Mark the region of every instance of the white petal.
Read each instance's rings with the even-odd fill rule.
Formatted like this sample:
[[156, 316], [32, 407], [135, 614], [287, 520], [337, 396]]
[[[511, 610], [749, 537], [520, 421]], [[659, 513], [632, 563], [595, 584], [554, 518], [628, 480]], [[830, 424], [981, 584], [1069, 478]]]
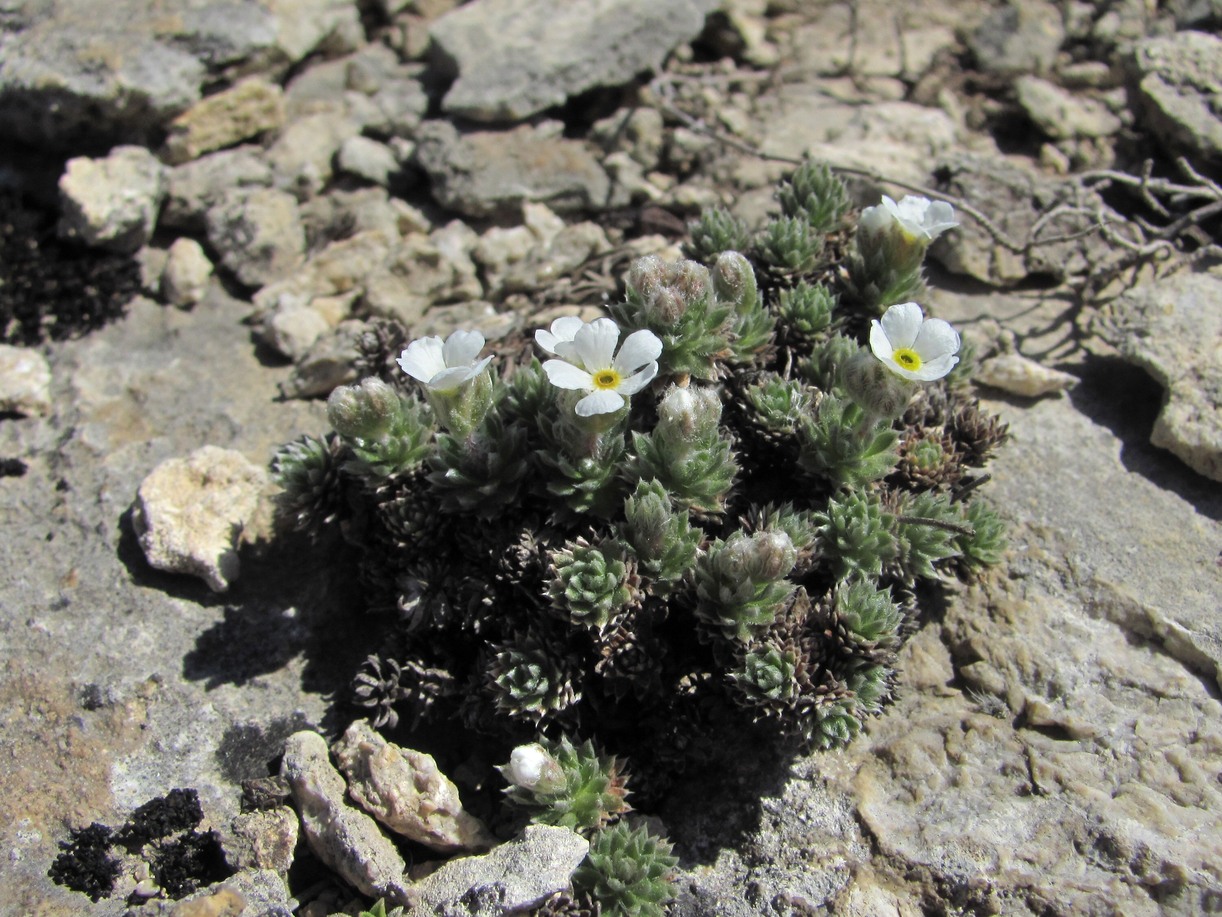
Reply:
[[860, 231], [869, 234], [874, 234], [882, 231], [895, 220], [892, 214], [883, 204], [866, 208], [861, 212], [858, 225]]
[[912, 374], [912, 378], [922, 381], [932, 381], [943, 377], [949, 373], [958, 362], [959, 357], [948, 354], [933, 360], [923, 363], [919, 370]]
[[478, 331], [457, 330], [450, 334], [445, 343], [443, 353], [446, 366], [453, 367], [472, 364], [485, 342], [484, 336]]
[[873, 320], [869, 340], [871, 349], [877, 358], [887, 363], [891, 362], [894, 350], [879, 320]]
[[649, 362], [656, 361], [662, 352], [663, 348], [662, 341], [649, 330], [638, 330], [629, 335], [621, 347], [613, 363], [614, 368], [621, 373], [630, 373]]
[[895, 200], [886, 195], [882, 195], [882, 206], [896, 221], [903, 219], [899, 206]]
[[935, 201], [930, 206], [924, 221], [924, 228], [931, 238], [935, 238], [947, 230], [959, 225], [952, 205], [943, 201]]
[[428, 381], [428, 387], [434, 391], [443, 392], [453, 391], [461, 386], [471, 378], [473, 374], [471, 366], [459, 366], [447, 368], [436, 374]]
[[939, 319], [928, 319], [923, 324], [912, 347], [921, 358], [923, 363], [933, 361], [945, 355], [952, 355], [958, 352], [960, 345], [960, 336], [949, 323]]
[[892, 348], [899, 349], [912, 347], [922, 326], [923, 314], [920, 306], [915, 301], [890, 306], [881, 318], [881, 326]]
[[589, 390], [594, 388], [593, 378], [589, 372], [562, 360], [547, 360], [542, 366], [550, 382], [558, 388], [574, 390]]
[[587, 417], [599, 414], [613, 413], [624, 406], [624, 399], [614, 391], [606, 390], [600, 390], [591, 393], [577, 403], [575, 407], [575, 413], [580, 416]]
[[616, 344], [620, 333], [617, 324], [609, 318], [600, 318], [578, 330], [572, 342], [572, 350], [562, 348], [563, 355], [570, 358], [576, 355], [578, 363], [591, 372], [612, 367]]
[[445, 368], [442, 338], [434, 336], [412, 341], [402, 353], [397, 362], [407, 374], [420, 381], [427, 383], [438, 373]]
[[659, 368], [657, 362], [650, 362], [638, 373], [623, 378], [615, 390], [619, 394], [627, 396], [638, 392], [651, 382], [657, 374]]
[[572, 341], [576, 333], [585, 324], [578, 316], [563, 316], [553, 321], [549, 330], [540, 329], [535, 332], [536, 343], [547, 352], [557, 354], [556, 344]]

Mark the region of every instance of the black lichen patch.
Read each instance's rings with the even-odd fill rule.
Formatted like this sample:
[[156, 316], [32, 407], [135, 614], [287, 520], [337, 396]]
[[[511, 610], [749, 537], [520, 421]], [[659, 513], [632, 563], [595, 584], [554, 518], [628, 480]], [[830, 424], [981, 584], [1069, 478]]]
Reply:
[[28, 469], [28, 465], [23, 461], [18, 458], [0, 458], [0, 477], [19, 477], [24, 475]]
[[189, 829], [178, 840], [158, 845], [151, 852], [150, 863], [154, 879], [170, 898], [177, 899], [192, 893], [201, 887], [226, 879], [233, 872], [227, 868], [219, 838], [213, 831], [202, 834]]
[[61, 852], [50, 868], [48, 875], [55, 883], [87, 895], [95, 902], [111, 894], [120, 871], [119, 861], [110, 855], [112, 830], [104, 825], [94, 822], [88, 828], [72, 830], [70, 841], [60, 841]]
[[98, 251], [57, 238], [53, 213], [31, 207], [13, 193], [0, 193], [0, 343], [30, 345], [49, 339], [63, 339], [91, 331], [121, 316], [134, 295], [140, 291], [140, 269], [132, 257]]
[[197, 791], [189, 789], [172, 789], [166, 796], [153, 799], [137, 808], [116, 837], [116, 841], [132, 849], [140, 847], [154, 840], [159, 840], [177, 832], [195, 828], [203, 818]]

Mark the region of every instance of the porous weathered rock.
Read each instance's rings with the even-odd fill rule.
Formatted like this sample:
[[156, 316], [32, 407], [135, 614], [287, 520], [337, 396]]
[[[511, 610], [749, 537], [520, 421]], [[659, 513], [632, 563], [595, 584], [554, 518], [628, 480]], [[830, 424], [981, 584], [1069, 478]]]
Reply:
[[1185, 31], [1170, 35], [1144, 39], [1136, 43], [1124, 60], [1130, 80], [1135, 86], [1138, 119], [1151, 135], [1172, 153], [1186, 152], [1208, 158], [1222, 157], [1222, 121], [1219, 117], [1219, 100], [1222, 96], [1222, 38], [1205, 32]]
[[349, 115], [341, 101], [289, 122], [265, 155], [273, 170], [277, 187], [291, 192], [299, 199], [304, 200], [320, 192], [334, 174], [334, 159], [345, 141], [360, 134], [361, 124]]
[[525, 125], [506, 131], [478, 131], [462, 134], [449, 122], [431, 121], [420, 126], [415, 160], [430, 176], [434, 196], [443, 206], [472, 217], [510, 216], [526, 201], [543, 202], [559, 213], [605, 206], [610, 189], [608, 177], [590, 150], [581, 142], [561, 137], [558, 125]]
[[406, 865], [394, 845], [380, 830], [374, 819], [345, 801], [346, 786], [343, 778], [330, 762], [325, 739], [316, 732], [304, 731], [291, 735], [286, 743], [281, 773], [289, 781], [301, 819], [303, 834], [316, 856], [361, 892], [375, 898], [384, 897], [392, 904], [413, 904], [417, 897], [404, 876]]
[[280, 806], [275, 808], [242, 813], [234, 818], [224, 842], [227, 862], [236, 869], [266, 869], [284, 875], [292, 865], [299, 834], [299, 819], [296, 812], [288, 806]]
[[148, 242], [153, 233], [166, 182], [165, 167], [144, 147], [124, 146], [115, 148], [107, 157], [99, 159], [80, 157], [69, 160], [59, 183], [61, 214], [58, 230], [62, 237], [78, 240], [88, 245], [131, 254]]
[[1047, 367], [1018, 353], [1002, 353], [983, 360], [976, 368], [972, 378], [974, 382], [1024, 397], [1032, 398], [1064, 391], [1078, 384], [1077, 376]]
[[195, 159], [204, 154], [229, 147], [280, 128], [284, 121], [283, 93], [278, 85], [259, 77], [251, 77], [204, 99], [179, 115], [169, 123], [165, 149], [166, 161], [180, 163]]
[[50, 412], [52, 405], [50, 387], [52, 378], [49, 364], [45, 356], [39, 351], [0, 343], [0, 413], [10, 412], [25, 415], [44, 415]]
[[234, 451], [206, 445], [185, 458], [170, 458], [156, 467], [141, 483], [131, 518], [147, 561], [155, 568], [174, 573], [185, 573], [202, 578], [214, 591], [223, 592], [238, 575], [240, 567], [237, 548], [244, 527], [257, 515], [261, 497], [268, 486], [267, 471]]
[[170, 246], [160, 280], [160, 292], [165, 301], [181, 307], [191, 307], [202, 301], [213, 273], [213, 266], [200, 244], [192, 238], [183, 237], [178, 239]]
[[473, 917], [492, 917], [527, 912], [553, 894], [568, 887], [572, 873], [588, 853], [589, 843], [571, 829], [541, 825], [529, 825], [521, 837], [497, 847], [484, 856], [455, 858], [416, 884], [414, 890], [419, 896], [418, 913], [466, 915]]
[[243, 868], [229, 878], [200, 890], [177, 901], [154, 900], [143, 903], [138, 912], [147, 917], [246, 917], [257, 914], [261, 917], [292, 917], [296, 906], [282, 877], [272, 870], [253, 868]]
[[286, 192], [270, 188], [229, 192], [207, 214], [207, 230], [209, 243], [220, 255], [221, 262], [243, 285], [259, 287], [285, 277], [298, 268], [304, 258], [305, 240], [295, 197]]
[[384, 264], [367, 277], [364, 289], [364, 304], [373, 315], [394, 318], [411, 328], [432, 304], [477, 299], [484, 294], [471, 253], [478, 241], [476, 233], [459, 220], [452, 222], [428, 235], [417, 233], [406, 236]]
[[707, 16], [718, 4], [709, 0], [668, 0], [662, 4], [650, 0], [475, 0], [437, 19], [429, 30], [444, 69], [458, 75], [442, 103], [446, 112], [481, 121], [516, 121], [563, 103], [569, 97], [596, 87], [624, 85], [641, 73], [656, 69], [675, 47], [698, 36]]
[[348, 792], [352, 799], [391, 831], [430, 848], [444, 853], [491, 848], [497, 842], [481, 821], [464, 810], [457, 787], [439, 770], [433, 758], [429, 755], [388, 742], [372, 729], [367, 721], [359, 720], [351, 724], [334, 747], [335, 758], [348, 780]]
[[1166, 389], [1166, 401], [1154, 425], [1150, 441], [1158, 447], [1168, 449], [1198, 473], [1222, 482], [1222, 272], [1215, 270], [1199, 273], [1188, 272], [1135, 288], [1119, 296], [1094, 325], [1126, 359], [1147, 371]]

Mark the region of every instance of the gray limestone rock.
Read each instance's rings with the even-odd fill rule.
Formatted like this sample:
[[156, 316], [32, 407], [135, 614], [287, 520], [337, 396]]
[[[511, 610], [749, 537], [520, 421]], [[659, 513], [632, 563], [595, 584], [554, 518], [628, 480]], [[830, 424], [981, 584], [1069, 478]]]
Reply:
[[267, 150], [266, 159], [274, 173], [276, 187], [292, 192], [299, 200], [304, 200], [320, 192], [333, 176], [336, 156], [345, 141], [360, 134], [361, 124], [350, 115], [342, 102], [335, 102], [325, 107], [288, 123], [277, 139]]
[[203, 300], [213, 273], [213, 266], [199, 242], [187, 237], [178, 239], [170, 246], [160, 280], [160, 292], [165, 301], [180, 307], [187, 308], [194, 306]]
[[224, 592], [239, 573], [238, 543], [245, 527], [255, 519], [268, 484], [267, 471], [235, 451], [206, 445], [185, 458], [172, 458], [161, 463], [142, 481], [132, 513], [132, 522], [148, 563], [155, 568], [174, 573], [184, 573], [200, 577], [216, 592]]
[[51, 383], [52, 379], [50, 367], [45, 356], [36, 350], [4, 344], [0, 344], [0, 413], [10, 412], [25, 415], [48, 415], [52, 408]]
[[1172, 153], [1188, 153], [1212, 159], [1222, 157], [1222, 120], [1219, 116], [1222, 101], [1222, 38], [1205, 32], [1185, 31], [1170, 35], [1144, 39], [1136, 43], [1123, 61], [1130, 80], [1134, 84], [1137, 103], [1136, 114], [1143, 126]]
[[981, 69], [987, 72], [1005, 75], [1047, 72], [1052, 66], [1066, 35], [1061, 10], [1055, 5], [1044, 0], [1016, 0], [995, 8], [968, 37], [967, 43]]
[[558, 213], [605, 207], [611, 187], [607, 175], [585, 143], [560, 137], [554, 125], [526, 125], [507, 131], [479, 131], [462, 134], [449, 122], [433, 121], [421, 125], [415, 159], [432, 180], [434, 196], [442, 205], [470, 217], [510, 216], [526, 201], [544, 202]]
[[179, 115], [169, 124], [164, 155], [169, 162], [180, 163], [195, 159], [204, 154], [229, 147], [279, 129], [284, 121], [283, 93], [279, 86], [261, 77], [251, 77], [204, 99]]
[[78, 157], [69, 160], [59, 182], [61, 215], [58, 230], [62, 237], [78, 240], [88, 245], [125, 253], [133, 253], [145, 245], [152, 236], [166, 183], [165, 167], [143, 147], [122, 146], [116, 148], [105, 158]]
[[280, 384], [281, 395], [286, 398], [303, 398], [325, 397], [338, 386], [355, 382], [357, 377], [355, 366], [359, 353], [358, 345], [360, 337], [366, 329], [365, 321], [349, 320], [340, 323], [337, 327], [319, 337], [305, 354], [296, 363], [289, 378]]
[[481, 821], [464, 810], [457, 787], [441, 772], [432, 756], [388, 742], [372, 729], [365, 719], [351, 724], [334, 747], [335, 757], [348, 780], [348, 791], [351, 798], [392, 832], [442, 853], [491, 848], [497, 843]]
[[169, 170], [166, 197], [160, 218], [160, 225], [195, 233], [204, 233], [208, 212], [229, 192], [271, 186], [273, 178], [272, 171], [263, 158], [259, 148], [250, 145], [209, 154]]
[[1196, 472], [1222, 482], [1222, 272], [1216, 270], [1199, 273], [1186, 273], [1134, 288], [1118, 297], [1094, 325], [1119, 350], [1124, 358], [1148, 371], [1166, 390], [1166, 399], [1150, 437], [1153, 445], [1170, 450]]
[[1121, 119], [1098, 100], [1075, 95], [1039, 77], [1025, 75], [1018, 78], [1014, 84], [1018, 101], [1032, 122], [1049, 137], [1056, 140], [1086, 137], [1105, 137], [1116, 133], [1121, 128]]
[[345, 802], [346, 786], [343, 778], [330, 762], [325, 739], [316, 732], [304, 731], [291, 735], [286, 744], [281, 772], [292, 788], [294, 801], [300, 813], [304, 835], [314, 853], [327, 865], [364, 894], [375, 898], [384, 897], [392, 904], [412, 904], [418, 898], [405, 878], [405, 863], [392, 842], [381, 832], [373, 818]]
[[286, 277], [298, 268], [304, 258], [305, 236], [300, 222], [296, 199], [289, 193], [273, 189], [229, 191], [208, 213], [206, 220], [209, 244], [219, 253], [221, 264], [246, 286], [259, 287]]
[[[974, 220], [964, 219], [956, 230], [942, 235], [931, 247], [929, 255], [953, 272], [964, 274], [1000, 286], [1011, 286], [1036, 273], [1060, 280], [1084, 274], [1110, 249], [1109, 243], [1088, 230], [1095, 224], [1091, 216], [1079, 209], [1047, 220], [1041, 218], [1076, 191], [1067, 184], [1035, 173], [998, 156], [958, 153], [945, 156], [936, 165], [937, 187], [964, 200], [978, 203], [1001, 232], [1018, 247], [1040, 239], [1068, 238], [1045, 245], [1033, 244], [1018, 252], [1000, 242]], [[1113, 221], [1122, 233], [1125, 220], [1096, 198], [1099, 214]], [[1031, 239], [1038, 222], [1039, 235]]]
[[394, 176], [400, 171], [400, 165], [393, 150], [388, 146], [366, 136], [353, 136], [344, 141], [336, 155], [336, 165], [340, 171], [364, 180], [373, 184], [385, 187], [390, 185]]
[[498, 846], [484, 856], [454, 858], [415, 885], [414, 891], [420, 896], [415, 913], [423, 915], [450, 915], [454, 917], [496, 917], [527, 912], [557, 892], [568, 887], [573, 872], [588, 852], [589, 843], [571, 829], [531, 824], [518, 839]]
[[516, 121], [563, 103], [567, 98], [596, 87], [625, 85], [642, 72], [655, 70], [675, 47], [696, 37], [702, 30], [706, 15], [718, 5], [710, 0], [474, 0], [433, 22], [430, 34], [444, 70], [458, 74], [442, 105], [449, 113], [485, 122]]

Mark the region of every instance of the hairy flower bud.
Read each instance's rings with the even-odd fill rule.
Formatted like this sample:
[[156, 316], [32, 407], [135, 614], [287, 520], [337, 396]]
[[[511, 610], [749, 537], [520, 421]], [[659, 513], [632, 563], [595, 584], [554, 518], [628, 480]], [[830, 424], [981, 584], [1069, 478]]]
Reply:
[[331, 393], [327, 403], [328, 416], [333, 428], [343, 436], [368, 440], [377, 439], [387, 433], [400, 413], [400, 397], [393, 387], [375, 377], [368, 377], [355, 386], [340, 386]]
[[870, 354], [863, 351], [857, 354], [846, 363], [842, 372], [843, 384], [851, 399], [869, 414], [878, 418], [894, 419], [902, 414], [912, 394], [913, 385], [889, 370]]
[[740, 253], [733, 251], [726, 251], [719, 255], [713, 268], [712, 279], [714, 292], [719, 300], [733, 303], [739, 313], [750, 311], [756, 308], [758, 301], [758, 292], [754, 272], [749, 261]]
[[515, 786], [543, 793], [550, 792], [564, 784], [564, 773], [558, 761], [539, 743], [531, 743], [513, 748], [508, 767], [502, 770], [506, 779]]

